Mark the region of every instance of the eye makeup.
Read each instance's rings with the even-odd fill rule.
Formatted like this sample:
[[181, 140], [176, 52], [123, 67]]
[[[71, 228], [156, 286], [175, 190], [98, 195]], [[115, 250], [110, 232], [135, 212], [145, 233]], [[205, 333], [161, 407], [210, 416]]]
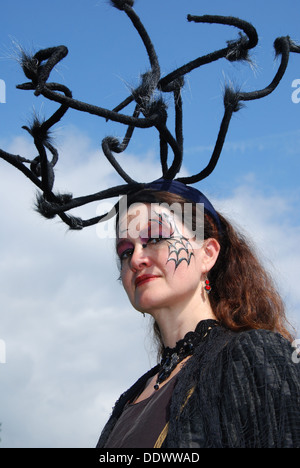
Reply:
[[[174, 237], [174, 233], [176, 228], [174, 221], [170, 216], [165, 213], [160, 213], [154, 212], [154, 217], [148, 219], [144, 228], [137, 232], [138, 236], [137, 237], [145, 248], [152, 240], [159, 239], [170, 239]], [[117, 254], [121, 260], [125, 257], [127, 252], [131, 254], [134, 249], [134, 241], [132, 241], [130, 235], [128, 238], [124, 238], [120, 239], [117, 245]], [[122, 232], [130, 232], [130, 229]]]
[[121, 260], [124, 255], [124, 253], [128, 251], [128, 252], [133, 250], [134, 247], [132, 242], [131, 242], [127, 239], [123, 239], [117, 243], [117, 253], [119, 258], [120, 258]]

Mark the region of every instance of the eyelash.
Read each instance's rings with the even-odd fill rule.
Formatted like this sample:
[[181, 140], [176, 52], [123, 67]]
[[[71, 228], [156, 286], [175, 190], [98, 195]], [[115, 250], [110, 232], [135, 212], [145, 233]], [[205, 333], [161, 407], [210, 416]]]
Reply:
[[[149, 245], [155, 245], [163, 241], [168, 239], [161, 236], [153, 238], [150, 237], [144, 245], [143, 243], [143, 246], [144, 248], [148, 246]], [[133, 248], [129, 248], [131, 249], [127, 249], [119, 255], [119, 259], [121, 263], [125, 260], [129, 258], [130, 254], [131, 256], [134, 250]]]

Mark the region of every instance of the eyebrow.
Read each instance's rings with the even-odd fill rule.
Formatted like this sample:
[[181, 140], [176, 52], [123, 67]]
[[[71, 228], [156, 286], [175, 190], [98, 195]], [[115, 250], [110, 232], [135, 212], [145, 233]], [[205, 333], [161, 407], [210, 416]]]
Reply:
[[[153, 217], [148, 217], [147, 222], [145, 219], [145, 226], [138, 231], [142, 235], [137, 236], [142, 240], [147, 240], [151, 235], [152, 230], [154, 225], [156, 225], [167, 228], [170, 232], [170, 236], [174, 235], [176, 227], [175, 226], [175, 220], [166, 213], [163, 212], [161, 213], [155, 211], [150, 215]], [[117, 250], [121, 244], [121, 247], [124, 242], [130, 242], [130, 239], [122, 235], [129, 232], [129, 226], [125, 229], [121, 230], [119, 225], [119, 243], [117, 240]], [[132, 215], [128, 215], [127, 226], [130, 224], [130, 218], [132, 219], [136, 217]], [[144, 235], [147, 231], [147, 236], [145, 237]]]

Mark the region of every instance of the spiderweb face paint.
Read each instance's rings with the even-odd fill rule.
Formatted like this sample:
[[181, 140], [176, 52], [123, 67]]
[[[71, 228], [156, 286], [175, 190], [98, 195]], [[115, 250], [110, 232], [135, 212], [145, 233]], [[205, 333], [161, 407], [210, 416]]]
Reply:
[[187, 238], [182, 237], [181, 239], [175, 239], [171, 241], [168, 241], [169, 253], [167, 263], [174, 261], [175, 267], [175, 271], [181, 263], [185, 261], [189, 265], [192, 257], [194, 256], [193, 250], [191, 244]]
[[188, 238], [184, 237], [180, 231], [174, 219], [170, 214], [164, 213], [156, 213], [158, 217], [156, 220], [151, 220], [156, 222], [159, 225], [161, 234], [163, 233], [163, 226], [165, 226], [169, 235], [167, 240], [168, 246], [168, 256], [167, 263], [174, 262], [175, 270], [177, 269], [182, 262], [186, 262], [188, 266], [191, 260], [194, 255], [192, 246]]

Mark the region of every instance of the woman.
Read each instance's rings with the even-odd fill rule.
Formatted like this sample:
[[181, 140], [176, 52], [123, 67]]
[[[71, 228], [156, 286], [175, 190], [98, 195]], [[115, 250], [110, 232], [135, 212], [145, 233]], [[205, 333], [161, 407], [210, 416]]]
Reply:
[[[217, 213], [201, 192], [173, 181], [167, 192], [154, 185], [128, 198], [128, 211], [119, 213], [117, 224], [117, 252], [120, 260], [121, 280], [131, 303], [140, 312], [150, 314], [154, 320], [154, 328], [159, 341], [161, 362], [138, 380], [117, 402], [112, 414], [101, 435], [97, 447], [185, 448], [224, 447], [234, 448], [247, 447], [300, 447], [300, 365], [293, 361], [292, 337], [288, 331], [283, 304], [269, 277], [245, 241], [221, 215]], [[198, 221], [196, 199], [204, 201], [204, 240], [195, 235]], [[186, 203], [192, 205], [192, 225], [184, 216]], [[167, 207], [182, 207], [176, 213]]]

